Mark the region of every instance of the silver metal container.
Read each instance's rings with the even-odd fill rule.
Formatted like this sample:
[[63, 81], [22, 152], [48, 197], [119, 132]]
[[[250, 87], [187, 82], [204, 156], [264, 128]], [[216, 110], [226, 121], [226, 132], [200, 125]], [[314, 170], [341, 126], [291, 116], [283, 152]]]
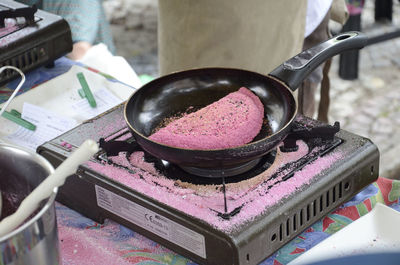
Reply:
[[[57, 232], [57, 227], [54, 202], [57, 190], [57, 188], [49, 199], [43, 201], [38, 209], [19, 227], [5, 236], [0, 237], [0, 265], [24, 265], [31, 264], [50, 265], [59, 264], [59, 248]], [[4, 217], [15, 211], [22, 200], [54, 170], [51, 164], [42, 157], [34, 153], [11, 145], [0, 143], [0, 187], [3, 204], [0, 217]]]

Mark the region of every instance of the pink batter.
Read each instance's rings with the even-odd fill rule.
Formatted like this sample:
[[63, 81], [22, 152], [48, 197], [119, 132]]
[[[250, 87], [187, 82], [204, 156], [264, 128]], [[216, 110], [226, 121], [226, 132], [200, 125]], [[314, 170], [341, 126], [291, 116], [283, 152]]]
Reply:
[[258, 97], [247, 88], [242, 87], [236, 92], [231, 93], [219, 100], [197, 111], [172, 122], [149, 137], [153, 141], [176, 147], [205, 150], [229, 148], [236, 147], [251, 142], [261, 129], [263, 121], [264, 113], [263, 105]]
[[[111, 165], [88, 162], [88, 166], [106, 176], [156, 200], [202, 220], [212, 225], [216, 228], [227, 232], [232, 231], [239, 225], [251, 220], [264, 212], [270, 207], [291, 194], [303, 185], [309, 184], [316, 175], [328, 168], [336, 161], [342, 157], [341, 153], [333, 152], [318, 159], [317, 163], [311, 163], [296, 173], [288, 180], [281, 182], [285, 172], [283, 172], [273, 179], [269, 178], [278, 170], [281, 165], [297, 160], [308, 152], [308, 146], [303, 142], [298, 140], [299, 150], [295, 152], [282, 154], [279, 150], [274, 164], [267, 170], [254, 178], [237, 183], [227, 184], [227, 197], [228, 213], [239, 206], [245, 205], [238, 214], [234, 215], [230, 220], [225, 220], [219, 216], [217, 212], [224, 213], [223, 193], [220, 191], [221, 185], [196, 185], [168, 179], [158, 173], [151, 164], [144, 162], [142, 158], [143, 154], [139, 152], [135, 153], [130, 159], [134, 166], [124, 162], [137, 173], [133, 174]], [[125, 154], [121, 154], [114, 159], [123, 161]], [[273, 185], [271, 189], [267, 187]]]

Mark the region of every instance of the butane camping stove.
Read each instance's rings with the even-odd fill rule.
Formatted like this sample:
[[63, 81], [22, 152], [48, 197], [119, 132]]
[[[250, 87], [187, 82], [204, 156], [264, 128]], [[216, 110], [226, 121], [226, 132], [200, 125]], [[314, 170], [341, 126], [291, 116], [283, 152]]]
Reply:
[[105, 218], [109, 218], [144, 235], [201, 264], [258, 264], [312, 224], [351, 198], [378, 177], [379, 153], [377, 147], [367, 139], [340, 129], [338, 123], [327, 125], [302, 116], [297, 117], [291, 133], [277, 149], [261, 158], [251, 170], [225, 179], [214, 178], [210, 179], [189, 174], [178, 167], [157, 159], [139, 150], [119, 152], [118, 148], [134, 141], [123, 119], [123, 105], [119, 106], [40, 146], [37, 151], [51, 162], [54, 166], [58, 166], [76, 148], [86, 139], [90, 138], [99, 141], [104, 148], [86, 164], [80, 166], [77, 172], [59, 190], [58, 201], [88, 217], [103, 224]]
[[[58, 58], [73, 50], [72, 49], [72, 41], [70, 28], [67, 22], [61, 17], [38, 9], [34, 6], [30, 7], [14, 1], [8, 0], [0, 0], [0, 67], [7, 65], [16, 67], [25, 72], [32, 70], [44, 65], [50, 65]], [[4, 70], [0, 76], [0, 86], [19, 76], [18, 73], [12, 70]]]

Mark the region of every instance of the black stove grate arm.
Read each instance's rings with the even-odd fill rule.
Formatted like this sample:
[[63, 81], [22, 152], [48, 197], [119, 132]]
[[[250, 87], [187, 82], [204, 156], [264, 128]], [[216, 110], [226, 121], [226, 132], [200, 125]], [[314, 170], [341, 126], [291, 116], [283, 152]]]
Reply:
[[33, 7], [24, 7], [15, 9], [11, 9], [1, 10], [0, 13], [0, 27], [3, 28], [5, 27], [5, 19], [8, 18], [13, 18], [24, 17], [27, 24], [33, 24], [35, 20], [34, 19], [34, 14], [36, 13], [37, 9], [36, 5], [31, 6]]
[[340, 131], [340, 124], [337, 120], [332, 127], [332, 125], [324, 125], [316, 127], [310, 129], [297, 127], [293, 128], [283, 142], [283, 146], [279, 147], [282, 152], [290, 152], [297, 151], [298, 147], [296, 143], [297, 140], [316, 140], [320, 139], [323, 142], [332, 142], [336, 133]]
[[104, 150], [107, 156], [116, 156], [121, 152], [125, 152], [132, 153], [136, 151], [143, 151], [143, 150], [135, 141], [131, 142], [123, 141], [105, 141], [104, 137], [99, 139], [99, 144], [100, 148]]

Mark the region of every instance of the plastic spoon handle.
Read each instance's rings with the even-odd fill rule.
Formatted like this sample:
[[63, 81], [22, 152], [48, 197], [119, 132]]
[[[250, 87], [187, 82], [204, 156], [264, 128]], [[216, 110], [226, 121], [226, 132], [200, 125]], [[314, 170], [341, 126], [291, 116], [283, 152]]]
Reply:
[[99, 148], [96, 142], [92, 140], [87, 140], [76, 150], [48, 177], [40, 184], [24, 199], [15, 213], [3, 219], [0, 223], [0, 237], [6, 235], [17, 227], [37, 209], [39, 203], [44, 199], [50, 197], [54, 189], [64, 184], [66, 178], [75, 173], [79, 165], [92, 157], [99, 149]]

